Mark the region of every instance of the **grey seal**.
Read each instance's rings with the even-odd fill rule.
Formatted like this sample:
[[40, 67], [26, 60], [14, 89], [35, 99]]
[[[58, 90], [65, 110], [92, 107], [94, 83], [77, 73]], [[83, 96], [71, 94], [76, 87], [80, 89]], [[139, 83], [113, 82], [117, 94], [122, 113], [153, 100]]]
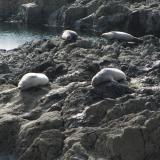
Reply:
[[71, 30], [64, 30], [62, 34], [62, 39], [64, 39], [66, 41], [72, 42], [73, 40], [73, 42], [77, 40], [78, 36], [78, 35], [75, 31]]
[[28, 73], [24, 75], [21, 79], [18, 84], [18, 88], [21, 90], [25, 90], [32, 87], [42, 86], [48, 84], [49, 82], [49, 80], [47, 76], [41, 73]]
[[105, 82], [106, 81], [116, 81], [116, 82], [120, 80], [126, 80], [126, 76], [124, 72], [116, 68], [105, 68], [100, 71], [93, 77], [91, 82], [92, 86], [96, 86], [100, 84], [101, 83]]
[[137, 43], [142, 42], [143, 42], [143, 40], [139, 38], [135, 37], [134, 36], [130, 34], [125, 32], [115, 31], [110, 31], [112, 32], [103, 33], [101, 36], [109, 40], [116, 40], [128, 42], [139, 42]]

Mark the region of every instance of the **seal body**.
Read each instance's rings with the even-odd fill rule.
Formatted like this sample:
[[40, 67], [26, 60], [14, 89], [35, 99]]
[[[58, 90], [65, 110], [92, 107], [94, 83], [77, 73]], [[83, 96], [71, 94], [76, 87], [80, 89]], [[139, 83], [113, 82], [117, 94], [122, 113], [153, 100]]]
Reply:
[[62, 35], [62, 39], [66, 40], [67, 41], [76, 41], [78, 37], [78, 35], [75, 31], [69, 30], [64, 30]]
[[28, 89], [28, 88], [40, 86], [45, 85], [49, 83], [49, 80], [47, 76], [41, 73], [28, 73], [26, 74], [25, 74], [19, 82], [18, 84], [18, 88], [20, 88], [22, 90]]
[[103, 33], [102, 36], [103, 37], [109, 40], [116, 40], [130, 42], [142, 42], [143, 40], [139, 38], [135, 37], [132, 35], [124, 32], [116, 31], [110, 31], [112, 32]]
[[92, 86], [96, 86], [100, 84], [101, 83], [105, 82], [106, 81], [115, 81], [122, 80], [126, 80], [126, 76], [125, 73], [120, 70], [116, 68], [105, 68], [103, 69], [96, 74], [92, 79], [92, 83], [91, 81]]

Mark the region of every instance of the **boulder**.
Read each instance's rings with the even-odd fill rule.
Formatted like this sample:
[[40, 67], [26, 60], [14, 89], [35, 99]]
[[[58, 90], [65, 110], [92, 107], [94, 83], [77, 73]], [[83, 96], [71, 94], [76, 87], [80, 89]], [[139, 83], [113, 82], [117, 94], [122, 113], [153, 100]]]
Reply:
[[51, 160], [55, 159], [62, 153], [63, 143], [64, 136], [63, 135], [59, 130], [49, 130], [42, 132], [33, 142], [30, 146], [25, 153], [20, 156], [19, 160]]

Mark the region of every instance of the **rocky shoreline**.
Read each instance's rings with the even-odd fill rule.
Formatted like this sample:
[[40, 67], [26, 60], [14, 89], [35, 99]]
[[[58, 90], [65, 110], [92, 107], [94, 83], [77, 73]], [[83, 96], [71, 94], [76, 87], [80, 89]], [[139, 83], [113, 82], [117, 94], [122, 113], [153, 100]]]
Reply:
[[[130, 44], [122, 42], [114, 42], [110, 43], [103, 39], [96, 37], [80, 37], [76, 42], [67, 44], [59, 37], [35, 41], [27, 43], [14, 50], [4, 52], [0, 54], [1, 61], [0, 80], [1, 84], [0, 103], [0, 125], [1, 135], [0, 133], [1, 147], [0, 152], [2, 156], [13, 155], [19, 160], [42, 160], [61, 159], [71, 160], [75, 159], [86, 160], [90, 159], [101, 160], [111, 159], [116, 160], [158, 160], [160, 153], [159, 146], [160, 98], [159, 86], [160, 80], [159, 76], [160, 70], [159, 66], [160, 48], [160, 43], [159, 39], [153, 36], [143, 36], [143, 44]], [[115, 67], [124, 71], [127, 75], [128, 85], [109, 83], [105, 83], [95, 88], [91, 86], [91, 79], [100, 69], [108, 66]], [[19, 80], [26, 72], [41, 72], [46, 74], [50, 80], [50, 85], [40, 88], [35, 88], [22, 92], [16, 87]]]
[[51, 26], [62, 26], [62, 27], [85, 31], [93, 31], [98, 34], [104, 32], [112, 30], [119, 30], [127, 32], [132, 34], [135, 36], [143, 36], [147, 34], [153, 34], [159, 37], [160, 29], [160, 24], [158, 20], [160, 16], [159, 6], [160, 2], [159, 0], [135, 0], [137, 1], [129, 0], [95, 0], [35, 0], [0, 0], [0, 19], [4, 21], [19, 22], [27, 24], [43, 24]]
[[[146, 0], [148, 1], [138, 0], [134, 2], [130, 0], [124, 2], [123, 0], [114, 2], [101, 0], [67, 1], [37, 0], [36, 4], [43, 6], [43, 13], [48, 10], [47, 16], [43, 20], [47, 21], [50, 16], [52, 24], [61, 25], [68, 27], [75, 27], [79, 29], [89, 29], [93, 30], [98, 34], [104, 31], [113, 30], [119, 30], [128, 32], [138, 36], [142, 36], [143, 42], [138, 44], [114, 41], [110, 42], [98, 36], [80, 36], [76, 42], [71, 43], [67, 43], [59, 37], [52, 38], [28, 42], [18, 48], [9, 51], [1, 50], [0, 55], [0, 140], [0, 160], [21, 160], [160, 160], [160, 60], [160, 39], [158, 38], [159, 28], [158, 18], [159, 16], [159, 1]], [[91, 86], [91, 80], [94, 75], [104, 67], [113, 67], [121, 69], [127, 76], [128, 84], [104, 83], [96, 87]], [[46, 74], [49, 78], [50, 84], [41, 88], [33, 88], [27, 91], [21, 92], [17, 87], [18, 82], [24, 74], [29, 72], [38, 72]], [[16, 1], [12, 0], [8, 1], [0, 0], [0, 4], [6, 4], [15, 3], [15, 9], [16, 7], [33, 1]], [[18, 16], [13, 9], [12, 13], [5, 12], [6, 18], [2, 14], [2, 8], [7, 9], [2, 5], [0, 5], [0, 16], [7, 19], [10, 17], [14, 18]], [[28, 18], [24, 21], [28, 23]], [[151, 33], [156, 35], [146, 35]]]

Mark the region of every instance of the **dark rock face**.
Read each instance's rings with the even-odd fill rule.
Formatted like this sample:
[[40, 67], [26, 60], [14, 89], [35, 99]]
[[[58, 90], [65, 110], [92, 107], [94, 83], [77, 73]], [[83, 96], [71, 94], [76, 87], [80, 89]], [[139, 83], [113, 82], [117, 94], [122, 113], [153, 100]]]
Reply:
[[0, 3], [0, 19], [5, 19], [15, 12], [17, 5], [17, 0], [6, 0], [8, 1], [1, 0]]
[[88, 28], [92, 28], [93, 26], [93, 21], [94, 15], [92, 14], [84, 18], [80, 18], [82, 19], [76, 21], [74, 25], [77, 30], [88, 30]]
[[80, 19], [81, 18], [85, 17], [87, 15], [86, 11], [87, 11], [85, 7], [78, 7], [80, 8], [76, 7], [71, 7], [67, 9], [65, 13], [65, 18], [64, 25], [67, 27], [74, 26], [75, 21]]
[[111, 3], [107, 5], [102, 5], [97, 11], [95, 15], [94, 24], [94, 29], [99, 32], [103, 32], [113, 30], [123, 30], [129, 14], [130, 13], [132, 12], [126, 7], [117, 3], [113, 4]]
[[142, 36], [146, 34], [153, 34], [159, 36], [160, 29], [160, 24], [158, 20], [160, 15], [159, 8], [160, 1], [145, 0], [139, 0], [135, 1], [129, 0], [126, 1], [122, 0], [115, 1], [107, 0], [109, 1], [101, 0], [82, 0], [84, 1], [76, 0], [67, 0], [69, 1], [61, 0], [16, 0], [5, 0], [7, 1], [0, 0], [0, 19], [8, 19], [25, 22], [27, 24], [48, 24], [52, 26], [62, 26], [66, 28], [73, 28], [77, 30], [93, 31], [97, 34], [114, 30], [126, 31], [136, 36]]
[[30, 24], [37, 24], [41, 22], [42, 20], [42, 11], [40, 7], [41, 6], [39, 6], [35, 3], [28, 3], [26, 4], [22, 4], [20, 8], [19, 16], [21, 16], [21, 19], [25, 22], [23, 23]]
[[130, 15], [128, 23], [129, 26], [128, 27], [129, 32], [130, 32], [133, 33], [131, 32], [138, 34], [136, 35], [141, 35], [141, 36], [145, 34], [157, 34], [159, 37], [159, 28], [160, 24], [156, 19], [160, 17], [159, 9], [142, 9], [144, 10], [140, 10], [135, 12]]

